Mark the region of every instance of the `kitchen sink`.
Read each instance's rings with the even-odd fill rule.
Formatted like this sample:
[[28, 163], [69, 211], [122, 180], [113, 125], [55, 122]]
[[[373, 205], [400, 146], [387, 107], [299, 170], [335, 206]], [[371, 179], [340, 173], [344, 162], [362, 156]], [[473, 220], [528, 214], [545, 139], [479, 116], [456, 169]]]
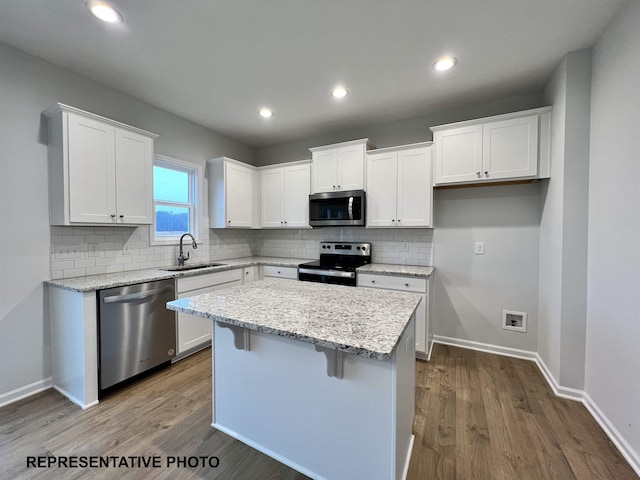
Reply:
[[160, 270], [169, 271], [186, 271], [200, 269], [213, 267], [227, 265], [223, 263], [201, 263], [199, 264], [194, 264], [168, 267], [160, 268]]

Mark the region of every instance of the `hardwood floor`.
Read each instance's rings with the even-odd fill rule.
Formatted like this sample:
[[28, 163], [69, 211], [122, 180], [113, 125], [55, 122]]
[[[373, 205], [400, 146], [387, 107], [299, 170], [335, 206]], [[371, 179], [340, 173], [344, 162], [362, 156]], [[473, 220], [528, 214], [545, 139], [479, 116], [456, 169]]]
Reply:
[[409, 480], [438, 479], [534, 480], [553, 479], [617, 480], [638, 478], [582, 404], [555, 397], [534, 362], [435, 344], [430, 363], [418, 361], [416, 376], [416, 416], [414, 422], [415, 442], [409, 474]]
[[[107, 397], [96, 407], [83, 411], [52, 389], [0, 409], [0, 479], [153, 479], [302, 480], [306, 477], [226, 435], [211, 428], [211, 399], [210, 350], [206, 350]], [[415, 431], [416, 437], [408, 480], [455, 479], [536, 479], [638, 479], [581, 403], [555, 398], [533, 362], [444, 346], [435, 345], [431, 362], [417, 362]], [[27, 456], [156, 456], [161, 458], [162, 468], [27, 468]], [[219, 467], [165, 467], [168, 457], [208, 457], [213, 455], [220, 459]]]

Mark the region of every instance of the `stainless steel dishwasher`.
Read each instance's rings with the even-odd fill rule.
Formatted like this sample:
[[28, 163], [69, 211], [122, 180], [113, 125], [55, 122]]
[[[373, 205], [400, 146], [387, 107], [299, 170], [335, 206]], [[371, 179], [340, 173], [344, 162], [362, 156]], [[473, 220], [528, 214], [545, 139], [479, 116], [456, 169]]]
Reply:
[[101, 392], [125, 380], [171, 360], [176, 354], [176, 327], [175, 312], [166, 309], [166, 303], [175, 299], [174, 279], [170, 279], [107, 289], [99, 291], [99, 387]]

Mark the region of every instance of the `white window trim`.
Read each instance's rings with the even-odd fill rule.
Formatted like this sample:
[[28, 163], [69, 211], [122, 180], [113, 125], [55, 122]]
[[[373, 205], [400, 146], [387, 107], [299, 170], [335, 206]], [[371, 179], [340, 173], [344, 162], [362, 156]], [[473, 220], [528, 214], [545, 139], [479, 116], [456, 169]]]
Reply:
[[[194, 225], [192, 234], [195, 238], [197, 243], [201, 243], [200, 237], [200, 230], [203, 223], [202, 207], [203, 205], [202, 198], [203, 188], [203, 168], [201, 165], [158, 154], [154, 154], [154, 165], [162, 166], [164, 164], [169, 168], [177, 168], [195, 172], [196, 177], [195, 182], [194, 203], [196, 208], [193, 221]], [[151, 246], [172, 245], [178, 245], [179, 241], [179, 237], [171, 237], [164, 239], [156, 239], [155, 233], [156, 229], [155, 200], [155, 196], [153, 202], [154, 206], [153, 217], [153, 222], [149, 233]]]

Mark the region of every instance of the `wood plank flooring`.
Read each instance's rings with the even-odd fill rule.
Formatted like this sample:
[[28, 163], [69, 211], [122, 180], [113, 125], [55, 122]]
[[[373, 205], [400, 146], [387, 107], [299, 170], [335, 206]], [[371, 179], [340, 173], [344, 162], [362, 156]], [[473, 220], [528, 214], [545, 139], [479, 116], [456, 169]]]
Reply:
[[[300, 480], [308, 478], [211, 427], [211, 399], [210, 350], [206, 350], [107, 397], [96, 407], [83, 411], [52, 389], [0, 409], [0, 479], [148, 479]], [[634, 473], [581, 404], [554, 397], [533, 362], [443, 346], [435, 345], [431, 362], [417, 361], [415, 434], [416, 438], [408, 480], [527, 479], [637, 479]], [[161, 456], [164, 468], [42, 469], [27, 468], [26, 457], [39, 455], [60, 456]], [[212, 456], [220, 458], [219, 467], [165, 467], [166, 457]]]
[[551, 479], [574, 480], [618, 480], [638, 478], [582, 404], [555, 397], [534, 362], [435, 344], [430, 362], [417, 361], [416, 382], [416, 416], [414, 422], [415, 443], [408, 478], [412, 480], [438, 479], [537, 480]]

